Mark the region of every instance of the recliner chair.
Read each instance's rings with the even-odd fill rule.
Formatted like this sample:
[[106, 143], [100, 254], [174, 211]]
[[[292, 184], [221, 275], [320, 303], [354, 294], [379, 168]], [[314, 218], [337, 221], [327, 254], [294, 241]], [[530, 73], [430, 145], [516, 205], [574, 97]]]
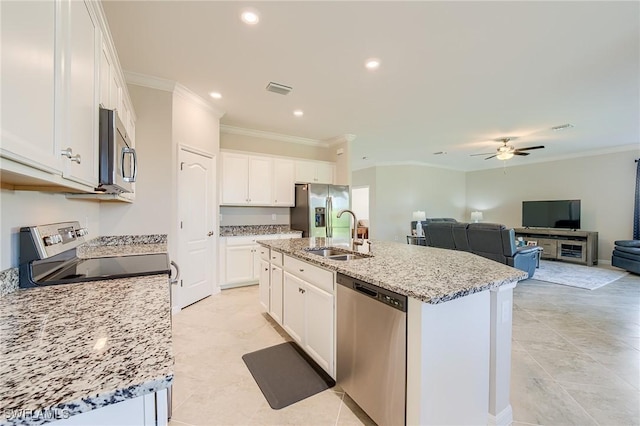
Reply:
[[611, 262], [612, 266], [615, 266], [636, 274], [640, 274], [640, 240], [619, 240], [614, 242], [615, 246], [612, 254], [612, 258]]
[[528, 273], [528, 278], [533, 277], [538, 261], [538, 257], [540, 248], [531, 246], [521, 247], [516, 247], [515, 238], [515, 232], [513, 228], [507, 229], [503, 224], [481, 223], [470, 223], [467, 228], [467, 238], [470, 250], [473, 253], [508, 265], [524, 271]]

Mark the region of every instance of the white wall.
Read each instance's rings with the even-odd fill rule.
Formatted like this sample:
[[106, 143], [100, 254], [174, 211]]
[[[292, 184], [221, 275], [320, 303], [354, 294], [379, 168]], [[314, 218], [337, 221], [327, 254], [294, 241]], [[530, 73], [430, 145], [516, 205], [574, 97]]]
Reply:
[[359, 220], [369, 220], [369, 186], [364, 187], [353, 187], [351, 190], [351, 209], [356, 215]]
[[248, 151], [248, 152], [308, 159], [323, 161], [335, 161], [332, 150], [328, 148], [297, 143], [276, 140], [222, 132], [220, 136], [220, 148], [223, 149], [243, 151]]
[[393, 241], [404, 242], [410, 231], [410, 223], [412, 219], [412, 212], [418, 210], [426, 211], [428, 217], [450, 217], [460, 220], [464, 220], [466, 208], [465, 203], [466, 193], [464, 172], [425, 166], [402, 165], [400, 166], [379, 166], [353, 172], [352, 182], [354, 186], [368, 185], [370, 189], [370, 238]]
[[130, 84], [129, 91], [137, 116], [136, 129], [136, 148], [138, 156], [139, 168], [136, 186], [136, 199], [134, 203], [103, 203], [100, 215], [104, 235], [149, 234], [170, 234], [172, 230], [171, 214], [172, 210], [172, 190], [174, 178], [173, 167], [172, 124], [172, 93]]
[[[256, 225], [290, 225], [290, 207], [231, 207], [221, 206], [220, 209], [221, 220], [219, 224], [223, 226]], [[275, 220], [272, 218], [275, 214]]]
[[632, 238], [635, 177], [636, 166], [634, 160], [640, 156], [640, 151], [627, 151], [616, 153], [511, 167], [506, 167], [506, 175], [503, 168], [466, 173], [467, 200], [467, 220], [471, 210], [483, 211], [483, 221], [502, 223], [510, 227], [521, 227], [521, 201], [534, 200], [581, 199], [581, 228], [587, 231], [597, 231], [599, 235], [598, 257], [604, 263], [609, 263], [615, 240]]
[[79, 200], [69, 200], [62, 194], [38, 192], [34, 191], [15, 191], [3, 188], [0, 192], [0, 271], [13, 267], [19, 266], [18, 260], [19, 246], [19, 231], [20, 227], [67, 221], [79, 221], [81, 225], [88, 228], [90, 233], [88, 237], [93, 238], [101, 235], [100, 210], [100, 203], [95, 201]]

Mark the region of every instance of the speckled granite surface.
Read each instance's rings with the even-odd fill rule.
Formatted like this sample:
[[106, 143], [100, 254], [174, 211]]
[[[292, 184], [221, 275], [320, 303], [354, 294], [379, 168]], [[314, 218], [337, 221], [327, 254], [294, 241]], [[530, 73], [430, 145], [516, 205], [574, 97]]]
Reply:
[[130, 235], [108, 236], [103, 236], [95, 238], [85, 243], [90, 246], [110, 246], [131, 245], [167, 243], [167, 234], [153, 234], [151, 235]]
[[70, 415], [84, 412], [168, 387], [173, 379], [173, 365], [169, 289], [166, 275], [151, 276], [43, 287], [16, 291], [0, 299], [0, 416], [0, 425], [43, 424], [44, 418], [6, 418], [15, 410], [34, 410], [51, 409], [61, 413], [66, 409]]
[[167, 253], [167, 244], [166, 243], [128, 244], [130, 245], [91, 245], [87, 244], [79, 246], [76, 250], [77, 257], [85, 259], [86, 258], [90, 258], [114, 256], [121, 256], [160, 253]]
[[18, 289], [19, 281], [18, 273], [18, 268], [11, 268], [0, 272], [0, 298]]
[[[348, 248], [348, 242], [321, 238], [304, 238], [300, 239], [269, 240], [257, 241], [262, 245], [309, 262], [422, 301], [433, 304], [440, 303], [527, 278], [526, 272], [465, 252], [428, 247], [380, 241], [371, 241], [371, 257], [347, 261], [331, 260], [306, 252], [305, 248], [334, 246]], [[368, 244], [364, 243], [358, 250], [366, 252]]]
[[301, 234], [303, 231], [292, 230], [289, 225], [246, 225], [242, 226], [220, 226], [220, 237], [233, 236], [244, 236], [259, 235], [280, 234], [291, 233], [296, 234]]

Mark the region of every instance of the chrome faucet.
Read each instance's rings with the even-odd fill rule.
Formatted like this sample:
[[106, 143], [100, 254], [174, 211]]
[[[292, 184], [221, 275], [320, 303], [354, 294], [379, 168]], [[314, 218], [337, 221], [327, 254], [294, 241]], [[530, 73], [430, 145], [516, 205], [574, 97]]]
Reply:
[[352, 249], [353, 251], [357, 251], [356, 246], [358, 246], [363, 245], [363, 241], [358, 239], [357, 236], [357, 219], [355, 214], [352, 210], [346, 209], [342, 210], [337, 213], [337, 218], [340, 218], [343, 213], [348, 213], [352, 215], [353, 217], [353, 221], [352, 244]]

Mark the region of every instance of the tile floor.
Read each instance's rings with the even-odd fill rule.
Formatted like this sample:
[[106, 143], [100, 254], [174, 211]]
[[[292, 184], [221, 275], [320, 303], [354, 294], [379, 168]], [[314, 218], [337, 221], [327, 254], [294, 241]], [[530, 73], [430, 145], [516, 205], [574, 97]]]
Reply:
[[[618, 281], [593, 291], [530, 280], [519, 283], [514, 292], [514, 312], [511, 401], [513, 406], [515, 425], [640, 425], [640, 276], [628, 275]], [[259, 307], [257, 286], [225, 290], [185, 309], [173, 318], [174, 350], [176, 359], [172, 426], [191, 425], [348, 425], [372, 424], [370, 420], [338, 386], [280, 410], [271, 410], [241, 358], [242, 354], [286, 341], [287, 336]]]

